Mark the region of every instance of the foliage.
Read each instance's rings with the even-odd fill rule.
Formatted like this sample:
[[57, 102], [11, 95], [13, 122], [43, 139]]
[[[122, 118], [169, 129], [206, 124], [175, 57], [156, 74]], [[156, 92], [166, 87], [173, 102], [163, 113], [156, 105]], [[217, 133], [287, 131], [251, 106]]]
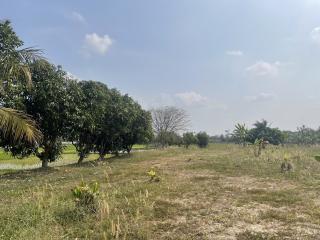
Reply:
[[151, 168], [147, 173], [150, 178], [149, 181], [152, 182], [158, 182], [160, 181], [160, 177], [156, 174], [158, 173], [153, 169], [155, 168]]
[[182, 138], [183, 142], [183, 144], [187, 149], [190, 145], [197, 144], [197, 138], [194, 134], [193, 132], [188, 132], [184, 133]]
[[[35, 61], [35, 60], [42, 59], [41, 50], [33, 48], [20, 48], [23, 46], [23, 42], [16, 34], [13, 30], [11, 26], [11, 22], [7, 20], [3, 21], [0, 21], [0, 80], [1, 86], [0, 89], [3, 90], [3, 87], [9, 87], [18, 82], [26, 80], [25, 83], [31, 84], [31, 76], [29, 66], [29, 64]], [[6, 85], [2, 85], [3, 83]]]
[[[26, 88], [23, 93], [23, 103], [25, 107], [25, 111], [36, 120], [43, 134], [43, 140], [39, 143], [39, 147], [36, 154], [43, 163], [43, 167], [47, 166], [49, 162], [55, 161], [61, 154], [63, 148], [62, 143], [62, 138], [67, 138], [70, 120], [78, 115], [77, 107], [78, 103], [77, 98], [73, 98], [70, 85], [75, 83], [66, 78], [66, 74], [61, 67], [57, 67], [45, 61], [38, 61], [30, 65], [32, 76], [33, 87], [30, 89]], [[40, 146], [44, 150], [40, 151]]]
[[182, 143], [181, 137], [177, 134], [182, 131], [186, 130], [186, 129], [189, 124], [189, 118], [185, 110], [178, 108], [170, 106], [154, 109], [151, 110], [152, 118], [152, 123], [154, 132], [156, 136], [155, 140], [157, 145], [159, 145], [162, 147], [169, 146], [175, 144], [181, 145]]
[[18, 85], [31, 85], [31, 75], [29, 67], [29, 64], [35, 60], [41, 58], [41, 51], [33, 48], [21, 48], [23, 43], [12, 29], [10, 21], [7, 20], [0, 22], [0, 107], [0, 137], [2, 146], [9, 149], [22, 142], [30, 145], [35, 144], [41, 139], [42, 135], [38, 129], [36, 123], [27, 115], [21, 111], [19, 111], [3, 107], [5, 104], [4, 99], [10, 94], [12, 89], [16, 89]]
[[78, 103], [79, 113], [76, 118], [73, 118], [70, 122], [70, 139], [73, 143], [79, 155], [79, 163], [81, 163], [86, 156], [94, 149], [96, 139], [99, 127], [101, 128], [102, 124], [102, 117], [106, 111], [106, 107], [109, 101], [109, 90], [105, 84], [99, 82], [93, 81], [79, 81], [75, 87], [73, 92], [78, 92]]
[[151, 116], [150, 112], [143, 110], [140, 105], [127, 95], [124, 95], [121, 99], [123, 104], [120, 104], [121, 109], [118, 108], [118, 112], [122, 113], [121, 121], [117, 122], [123, 126], [119, 130], [120, 137], [121, 139], [121, 144], [122, 144], [121, 148], [130, 153], [133, 145], [137, 143], [147, 143], [151, 140], [153, 136], [151, 120]]
[[183, 140], [180, 135], [174, 132], [170, 132], [162, 131], [157, 134], [154, 140], [156, 145], [161, 147], [163, 148], [169, 146], [177, 145], [180, 146], [183, 144]]
[[284, 140], [284, 136], [282, 132], [277, 128], [271, 128], [266, 120], [262, 120], [261, 122], [258, 121], [254, 124], [254, 128], [250, 129], [248, 133], [248, 141], [252, 143], [253, 143], [257, 140], [255, 139], [262, 139], [265, 141], [267, 141], [272, 144], [277, 145], [282, 144]]
[[113, 153], [117, 154], [121, 151], [127, 151], [129, 154], [133, 145], [137, 143], [144, 143], [150, 141], [152, 137], [151, 118], [150, 113], [142, 109], [140, 105], [127, 95], [121, 95], [120, 92], [115, 89], [111, 89], [109, 92], [109, 100], [106, 106], [105, 111], [101, 117], [101, 122], [98, 127], [95, 143], [95, 148], [98, 152], [101, 160], [106, 153]]
[[208, 146], [209, 140], [209, 135], [205, 132], [200, 132], [196, 135], [197, 139], [197, 143], [200, 148], [204, 148]]
[[72, 191], [73, 197], [75, 198], [76, 206], [81, 209], [88, 210], [92, 212], [96, 212], [97, 208], [96, 203], [97, 205], [96, 199], [99, 193], [99, 186], [97, 182], [94, 183], [90, 185], [87, 184], [82, 181], [82, 183], [74, 188]]
[[241, 124], [239, 123], [235, 125], [235, 128], [232, 134], [232, 136], [235, 142], [244, 146], [246, 145], [247, 140], [249, 131], [245, 125], [246, 124]]
[[23, 141], [30, 143], [35, 143], [40, 140], [41, 140], [42, 136], [41, 132], [36, 128], [36, 123], [24, 113], [20, 111], [9, 108], [2, 107], [0, 110], [0, 139], [7, 140], [13, 145], [18, 142]]

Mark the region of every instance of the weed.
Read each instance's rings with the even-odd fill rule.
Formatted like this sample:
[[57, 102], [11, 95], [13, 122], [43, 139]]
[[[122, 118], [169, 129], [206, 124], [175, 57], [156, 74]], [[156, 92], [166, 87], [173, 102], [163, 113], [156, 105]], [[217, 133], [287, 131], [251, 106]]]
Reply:
[[97, 196], [99, 193], [98, 189], [99, 189], [98, 183], [96, 182], [90, 185], [87, 184], [83, 182], [78, 186], [77, 186], [73, 189], [72, 190], [73, 197], [75, 198], [76, 205], [79, 209], [88, 211], [92, 212], [96, 212], [97, 210], [97, 204], [96, 200]]

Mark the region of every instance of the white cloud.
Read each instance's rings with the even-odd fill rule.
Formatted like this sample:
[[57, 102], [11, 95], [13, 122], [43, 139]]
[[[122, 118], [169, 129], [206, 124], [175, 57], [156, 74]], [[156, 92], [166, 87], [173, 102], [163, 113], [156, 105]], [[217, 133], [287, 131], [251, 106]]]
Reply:
[[280, 65], [282, 65], [280, 62], [270, 63], [263, 61], [259, 61], [254, 64], [246, 68], [246, 71], [251, 74], [258, 77], [270, 76], [273, 77], [278, 75]]
[[188, 106], [199, 105], [199, 104], [201, 105], [207, 102], [207, 98], [195, 92], [191, 91], [192, 92], [187, 92], [179, 93], [175, 94], [175, 98], [176, 96], [184, 105]]
[[70, 16], [70, 17], [73, 21], [78, 22], [84, 24], [88, 23], [86, 21], [86, 20], [79, 12], [73, 11]]
[[93, 34], [86, 34], [85, 38], [84, 49], [85, 50], [87, 54], [93, 53], [103, 55], [105, 55], [113, 43], [113, 41], [108, 35], [100, 36], [96, 33], [91, 33]]
[[79, 80], [80, 78], [72, 73], [68, 71], [66, 73], [67, 78], [74, 79], [75, 80]]
[[264, 93], [262, 92], [257, 95], [251, 96], [245, 96], [245, 100], [249, 102], [263, 102], [273, 100], [275, 99], [275, 95], [271, 93]]
[[244, 54], [242, 51], [238, 50], [230, 50], [226, 52], [227, 55], [232, 56], [243, 56]]
[[320, 44], [320, 27], [315, 27], [311, 32], [311, 33], [310, 35], [312, 40], [317, 43]]

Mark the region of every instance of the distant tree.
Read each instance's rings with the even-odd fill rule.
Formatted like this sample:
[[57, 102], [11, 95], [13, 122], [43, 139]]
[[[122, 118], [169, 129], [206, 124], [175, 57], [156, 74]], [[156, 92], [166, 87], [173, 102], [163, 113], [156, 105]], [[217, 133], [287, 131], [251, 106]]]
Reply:
[[185, 130], [187, 127], [189, 123], [189, 119], [187, 114], [185, 110], [174, 107], [172, 107], [166, 106], [168, 107], [164, 107], [156, 109], [151, 110], [152, 115], [153, 127], [156, 137], [159, 141], [158, 143], [163, 147], [169, 144], [166, 141], [166, 139], [169, 139], [168, 136], [173, 133], [177, 134], [181, 131]]
[[235, 125], [235, 128], [232, 134], [232, 136], [235, 142], [244, 146], [246, 146], [245, 145], [247, 141], [249, 131], [245, 125], [246, 124], [241, 124], [239, 123]]
[[187, 148], [189, 148], [190, 145], [197, 144], [197, 137], [195, 136], [193, 132], [187, 132], [183, 134], [183, 145]]
[[250, 129], [248, 133], [248, 141], [254, 144], [257, 139], [262, 139], [265, 141], [267, 141], [272, 144], [277, 145], [282, 144], [284, 140], [284, 136], [282, 132], [277, 128], [271, 128], [266, 120], [261, 120], [263, 121], [258, 121], [254, 124], [254, 128]]
[[312, 145], [317, 143], [319, 138], [318, 132], [317, 131], [307, 127], [304, 125], [302, 126], [297, 128], [297, 143], [303, 145]]
[[208, 146], [209, 140], [209, 135], [205, 132], [200, 132], [196, 135], [197, 139], [197, 142], [199, 147], [203, 148]]

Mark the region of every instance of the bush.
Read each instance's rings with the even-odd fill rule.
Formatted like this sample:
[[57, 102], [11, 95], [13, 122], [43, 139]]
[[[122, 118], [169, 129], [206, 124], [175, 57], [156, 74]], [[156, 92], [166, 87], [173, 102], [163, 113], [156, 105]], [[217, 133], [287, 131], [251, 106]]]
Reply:
[[199, 147], [203, 148], [208, 146], [209, 140], [209, 135], [205, 132], [200, 132], [196, 135], [197, 139], [197, 143]]
[[98, 188], [99, 190], [99, 186], [97, 182], [93, 183], [94, 184], [89, 185], [83, 182], [78, 186], [76, 186], [73, 190], [72, 188], [72, 193], [75, 199], [76, 205], [78, 209], [92, 212], [96, 212], [97, 208], [97, 204], [96, 200], [97, 196], [99, 193]]
[[160, 181], [160, 177], [158, 175], [157, 177], [157, 172], [153, 169], [155, 168], [151, 168], [150, 171], [147, 172], [148, 176], [150, 177], [149, 182], [158, 182]]
[[187, 149], [190, 145], [195, 144], [197, 143], [197, 139], [193, 132], [187, 132], [183, 134], [183, 144]]

